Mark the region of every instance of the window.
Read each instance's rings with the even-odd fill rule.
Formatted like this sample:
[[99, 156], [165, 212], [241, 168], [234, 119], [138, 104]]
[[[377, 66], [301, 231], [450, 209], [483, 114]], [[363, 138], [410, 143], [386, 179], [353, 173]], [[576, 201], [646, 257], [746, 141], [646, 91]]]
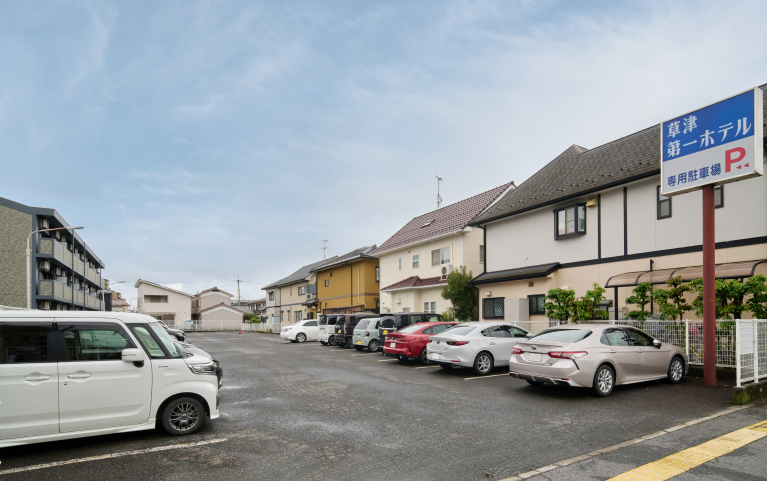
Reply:
[[436, 302], [424, 302], [424, 312], [427, 313], [436, 313]]
[[292, 296], [292, 288], [293, 287], [289, 288], [289, 295]]
[[[324, 286], [327, 287], [329, 286], [329, 279], [326, 279], [324, 283]], [[327, 308], [327, 304], [326, 302], [326, 306]]]
[[381, 323], [381, 328], [394, 328], [395, 324], [395, 322], [394, 318], [384, 318]]
[[427, 334], [431, 335], [435, 334], [434, 329], [439, 326], [433, 326], [422, 331], [423, 334]]
[[84, 324], [60, 325], [59, 330], [63, 332], [66, 361], [122, 361], [122, 350], [135, 347], [133, 343], [119, 326], [111, 324]]
[[413, 255], [412, 258], [412, 266], [414, 269], [419, 267], [419, 255]]
[[555, 231], [557, 239], [577, 235], [582, 235], [586, 233], [586, 223], [585, 204], [577, 204], [555, 210]]
[[545, 313], [544, 302], [545, 304], [545, 295], [532, 295], [528, 296], [529, 304], [529, 315], [544, 315]]
[[152, 358], [164, 358], [165, 354], [160, 346], [145, 327], [138, 325], [132, 325], [131, 328], [134, 334], [147, 352]]
[[515, 326], [502, 326], [503, 329], [507, 332], [509, 337], [517, 338], [520, 337], [526, 337], [530, 334], [528, 332], [522, 329]]
[[494, 326], [496, 327], [489, 328], [481, 332], [482, 335], [486, 337], [490, 337], [503, 338], [508, 337], [508, 333], [500, 326]]
[[52, 323], [36, 324], [26, 323], [0, 323], [0, 364], [21, 363], [36, 363], [55, 362], [55, 359], [48, 360], [48, 338], [52, 331]]
[[402, 312], [404, 313], [408, 313], [410, 312], [410, 308], [403, 308]]
[[504, 319], [504, 298], [491, 298], [489, 299], [483, 299], [483, 319]]
[[318, 325], [317, 321], [312, 321], [305, 323], [304, 326], [309, 327], [313, 327], [318, 326]]
[[306, 286], [302, 286], [298, 287], [298, 295], [305, 295], [306, 293]]
[[366, 329], [370, 323], [370, 320], [360, 320], [356, 327], [362, 329]]
[[611, 346], [629, 346], [629, 340], [624, 331], [620, 330], [609, 330], [604, 334], [608, 341]]
[[432, 334], [439, 334], [441, 333], [452, 326], [448, 324], [445, 324], [441, 325], [433, 326], [433, 327], [429, 329], [432, 329]]
[[530, 338], [536, 341], [545, 341], [560, 342], [575, 343], [580, 341], [591, 335], [592, 331], [591, 330], [571, 329], [547, 329]]
[[431, 254], [432, 258], [432, 266], [437, 266], [443, 264], [450, 264], [450, 247], [444, 247], [444, 248], [433, 250]]
[[155, 338], [158, 338], [172, 358], [178, 358], [183, 356], [180, 350], [173, 341], [170, 336], [164, 328], [158, 323], [150, 323], [149, 326], [152, 331], [153, 331]]
[[714, 200], [715, 208], [719, 208], [724, 207], [724, 195], [723, 191], [724, 185], [714, 186]]
[[402, 258], [399, 258], [398, 261], [398, 268], [401, 272], [402, 268]]
[[411, 324], [415, 324], [423, 322], [423, 320], [422, 316], [410, 316], [410, 322]]
[[301, 321], [302, 319], [302, 312], [300, 311], [296, 311], [294, 314], [294, 321], [297, 322]]
[[653, 346], [653, 338], [643, 333], [633, 329], [627, 329], [625, 331], [633, 346]]
[[380, 280], [380, 267], [376, 267], [375, 270], [375, 278], [376, 282], [379, 282]]
[[485, 247], [484, 245], [480, 245], [479, 248], [479, 261], [480, 263], [484, 263], [485, 261]]
[[163, 295], [145, 295], [143, 300], [147, 303], [167, 303], [168, 301], [168, 297], [167, 295], [161, 296]]
[[275, 300], [274, 299], [274, 292], [272, 291], [271, 290], [268, 294], [268, 299], [271, 301]]
[[672, 217], [672, 212], [671, 197], [665, 197], [661, 195], [661, 187], [657, 185], [657, 218], [658, 220]]

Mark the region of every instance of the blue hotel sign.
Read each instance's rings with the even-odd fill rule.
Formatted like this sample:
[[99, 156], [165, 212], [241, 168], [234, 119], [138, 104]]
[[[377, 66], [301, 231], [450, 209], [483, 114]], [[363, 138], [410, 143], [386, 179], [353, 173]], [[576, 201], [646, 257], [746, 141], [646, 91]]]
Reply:
[[763, 175], [763, 106], [761, 89], [756, 88], [661, 123], [661, 193], [667, 197], [698, 189], [707, 184], [723, 184]]

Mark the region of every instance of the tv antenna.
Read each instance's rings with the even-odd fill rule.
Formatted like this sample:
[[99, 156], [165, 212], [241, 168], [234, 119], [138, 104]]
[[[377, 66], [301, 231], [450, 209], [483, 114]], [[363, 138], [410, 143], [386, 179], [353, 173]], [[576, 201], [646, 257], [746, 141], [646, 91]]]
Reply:
[[323, 247], [321, 248], [323, 251], [323, 259], [325, 259], [327, 246], [326, 247], [326, 242], [327, 244], [328, 240], [322, 240], [323, 244]]
[[442, 201], [442, 199], [439, 193], [440, 182], [442, 181], [442, 178], [436, 175], [434, 176], [437, 178], [438, 184], [437, 206], [437, 209], [439, 209]]

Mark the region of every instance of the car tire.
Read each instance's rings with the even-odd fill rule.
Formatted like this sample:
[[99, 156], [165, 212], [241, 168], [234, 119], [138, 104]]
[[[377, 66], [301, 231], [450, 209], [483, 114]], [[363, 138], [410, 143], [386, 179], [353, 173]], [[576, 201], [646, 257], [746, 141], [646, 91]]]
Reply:
[[485, 351], [478, 353], [473, 366], [474, 373], [480, 376], [489, 374], [492, 370], [494, 365], [493, 359], [491, 354]]
[[544, 384], [544, 383], [540, 381], [536, 381], [527, 379], [527, 383], [533, 386], [540, 386]]
[[358, 345], [356, 345], [354, 346], [356, 350], [361, 351], [364, 349], [364, 346]]
[[605, 364], [600, 366], [595, 372], [593, 384], [593, 390], [596, 395], [602, 397], [609, 396], [613, 391], [615, 384], [615, 374], [613, 370], [610, 366]]
[[406, 356], [405, 356], [401, 354], [397, 355], [397, 360], [403, 362], [407, 360]]
[[326, 345], [334, 346], [336, 345], [335, 338], [336, 337], [333, 336], [329, 337], [327, 342]]
[[201, 402], [194, 398], [190, 397], [181, 397], [170, 402], [163, 410], [161, 420], [161, 424], [165, 431], [172, 435], [177, 436], [192, 434], [200, 429], [204, 422], [206, 413], [204, 407]]
[[444, 363], [439, 363], [439, 366], [444, 369], [447, 370], [453, 369], [454, 366], [452, 364]]
[[371, 340], [368, 345], [368, 350], [371, 352], [378, 352], [379, 348], [379, 345], [377, 340]]
[[679, 356], [674, 356], [671, 361], [669, 367], [667, 375], [669, 382], [673, 384], [679, 383], [682, 379], [684, 375], [684, 360]]
[[307, 339], [306, 335], [303, 333], [298, 333], [296, 336], [296, 342], [301, 343], [305, 342]]
[[352, 348], [354, 345], [353, 340], [354, 339], [350, 338], [346, 341], [346, 347], [348, 348]]
[[419, 359], [421, 363], [426, 365], [431, 364], [431, 362], [427, 357], [427, 350], [425, 346], [421, 351], [419, 355]]

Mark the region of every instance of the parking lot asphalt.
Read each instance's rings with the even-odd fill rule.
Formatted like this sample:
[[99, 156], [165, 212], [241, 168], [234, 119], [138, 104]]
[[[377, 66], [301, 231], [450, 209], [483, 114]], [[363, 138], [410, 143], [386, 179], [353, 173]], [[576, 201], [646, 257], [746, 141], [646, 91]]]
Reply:
[[[0, 478], [31, 480], [44, 476], [54, 479], [280, 479], [501, 479], [634, 439], [730, 408], [731, 386], [704, 387], [701, 379], [685, 378], [678, 386], [661, 381], [619, 387], [607, 398], [596, 398], [588, 390], [553, 386], [534, 387], [508, 376], [506, 368], [497, 368], [492, 376], [477, 378], [470, 369], [446, 370], [359, 351], [322, 346], [316, 342], [293, 344], [266, 333], [191, 333], [187, 339], [220, 359], [225, 370], [220, 419], [208, 422], [196, 435], [172, 438], [160, 430], [103, 436], [0, 449]], [[109, 454], [119, 456], [83, 462], [71, 462]]]

